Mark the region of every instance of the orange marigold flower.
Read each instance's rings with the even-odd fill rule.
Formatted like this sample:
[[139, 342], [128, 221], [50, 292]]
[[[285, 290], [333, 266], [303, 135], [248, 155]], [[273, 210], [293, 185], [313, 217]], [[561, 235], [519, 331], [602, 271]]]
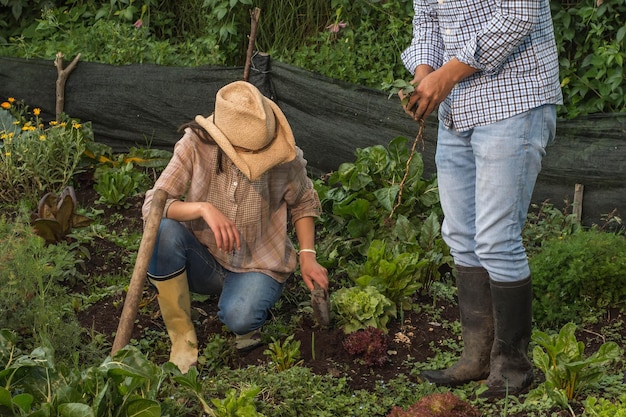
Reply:
[[41, 111], [41, 109], [39, 108], [35, 108], [33, 109], [33, 113], [35, 116], [39, 116]]
[[15, 102], [15, 98], [11, 97], [10, 98], [9, 96], [8, 101], [11, 103]]
[[2, 102], [0, 106], [4, 109], [8, 109], [12, 107], [11, 106], [10, 102]]

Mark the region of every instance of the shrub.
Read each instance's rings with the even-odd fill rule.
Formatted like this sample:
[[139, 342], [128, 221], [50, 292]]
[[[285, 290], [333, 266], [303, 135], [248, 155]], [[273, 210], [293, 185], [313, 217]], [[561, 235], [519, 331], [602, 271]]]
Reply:
[[94, 141], [90, 123], [81, 123], [64, 115], [60, 121], [51, 121], [47, 127], [39, 116], [41, 110], [35, 107], [31, 113], [23, 102], [10, 98], [0, 108], [0, 203], [14, 204], [21, 199], [26, 199], [34, 203], [46, 192], [59, 192], [71, 183], [72, 177], [81, 171], [80, 163], [88, 141]]
[[70, 306], [71, 299], [66, 289], [59, 283], [67, 278], [65, 274], [74, 267], [75, 257], [65, 244], [46, 246], [44, 240], [34, 234], [33, 230], [24, 221], [19, 219], [7, 222], [5, 218], [0, 218], [0, 280], [3, 284], [0, 288], [0, 328], [7, 328], [19, 333], [22, 339], [21, 343], [31, 349], [38, 345], [52, 346], [60, 356], [69, 357], [78, 348], [81, 332], [76, 316]]
[[610, 307], [625, 307], [626, 287], [623, 280], [626, 275], [626, 240], [624, 236], [591, 229], [544, 242], [541, 251], [530, 259], [530, 264], [533, 280], [535, 319], [543, 325], [562, 325], [569, 321], [580, 323], [581, 319], [589, 315], [589, 310], [602, 311]]
[[626, 57], [626, 0], [603, 1], [584, 0], [579, 2], [573, 7], [566, 7], [563, 2], [555, 1], [551, 2], [557, 47], [559, 51], [560, 74], [564, 93], [564, 105], [559, 108], [559, 114], [571, 118], [584, 114], [622, 112], [626, 111], [626, 100], [624, 64]]

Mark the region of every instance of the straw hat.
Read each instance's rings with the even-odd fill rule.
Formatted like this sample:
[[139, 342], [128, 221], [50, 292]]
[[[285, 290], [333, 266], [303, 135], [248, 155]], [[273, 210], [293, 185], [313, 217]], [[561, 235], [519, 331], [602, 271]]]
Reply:
[[207, 117], [199, 115], [195, 118], [196, 122], [206, 130], [217, 144], [239, 169], [245, 175], [252, 181], [256, 180], [272, 167], [293, 160], [296, 154], [294, 137], [290, 126], [286, 118], [280, 109], [274, 102], [267, 98], [253, 85], [244, 81], [236, 81], [225, 86], [217, 92], [214, 113]]

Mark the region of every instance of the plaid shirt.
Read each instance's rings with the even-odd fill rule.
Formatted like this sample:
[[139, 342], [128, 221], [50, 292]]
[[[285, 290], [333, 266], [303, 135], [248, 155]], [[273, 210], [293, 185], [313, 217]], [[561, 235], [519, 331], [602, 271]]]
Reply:
[[436, 69], [454, 57], [479, 71], [458, 83], [439, 108], [439, 118], [447, 127], [462, 131], [496, 122], [545, 104], [562, 104], [562, 95], [560, 87], [558, 58], [548, 0], [414, 0], [413, 37], [412, 43], [401, 55], [406, 68], [414, 75], [417, 65], [426, 64]]
[[171, 203], [180, 199], [191, 202], [205, 201], [211, 203], [236, 224], [241, 240], [241, 249], [228, 254], [218, 250], [214, 234], [203, 219], [196, 220], [184, 223], [224, 268], [234, 272], [258, 271], [266, 274], [283, 283], [296, 268], [297, 256], [287, 233], [288, 214], [293, 222], [304, 217], [319, 217], [321, 210], [320, 202], [311, 180], [307, 177], [306, 164], [301, 150], [297, 147], [297, 156], [293, 161], [274, 167], [253, 183], [243, 175], [228, 158], [224, 158], [223, 173], [216, 174], [218, 146], [203, 143], [190, 129], [186, 129], [184, 136], [175, 145], [173, 157], [156, 182], [153, 189], [147, 191], [143, 207], [143, 219], [148, 217], [154, 189], [162, 189], [168, 193], [164, 216]]

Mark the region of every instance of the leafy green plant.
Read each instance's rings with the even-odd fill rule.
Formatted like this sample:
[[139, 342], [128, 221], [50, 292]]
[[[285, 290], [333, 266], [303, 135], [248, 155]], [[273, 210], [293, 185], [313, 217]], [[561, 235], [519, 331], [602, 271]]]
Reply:
[[347, 271], [356, 284], [362, 287], [373, 286], [394, 304], [394, 308], [400, 311], [401, 317], [404, 310], [409, 310], [412, 306], [411, 297], [424, 286], [424, 279], [421, 275], [423, 270], [428, 264], [428, 259], [420, 259], [420, 253], [394, 253], [388, 249], [384, 241], [376, 239], [372, 241], [368, 250], [366, 262], [361, 266], [357, 266]]
[[441, 237], [439, 219], [441, 212], [436, 179], [427, 180], [422, 177], [424, 166], [420, 153], [410, 153], [407, 138], [399, 137], [392, 140], [387, 148], [380, 145], [356, 150], [356, 162], [343, 164], [324, 181], [316, 181], [315, 186], [320, 198], [325, 215], [320, 220], [322, 231], [318, 240], [318, 252], [325, 265], [339, 272], [346, 271], [366, 261], [367, 252], [374, 239], [385, 241], [388, 248], [395, 253], [414, 253], [427, 260], [427, 265], [423, 265], [421, 280], [426, 284], [439, 278], [440, 267], [451, 262], [448, 249]]
[[212, 334], [209, 337], [201, 354], [198, 358], [198, 364], [204, 372], [215, 372], [222, 367], [231, 365], [236, 354], [234, 346], [226, 338], [219, 334]]
[[626, 417], [626, 395], [622, 395], [619, 400], [614, 403], [606, 399], [590, 396], [582, 401], [585, 408], [585, 415], [589, 417]]
[[546, 325], [552, 324], [561, 325], [568, 321], [579, 322], [582, 317], [589, 316], [589, 311], [602, 312], [609, 306], [623, 308], [626, 297], [626, 287], [622, 284], [626, 267], [626, 236], [590, 229], [548, 240], [542, 244], [540, 252], [531, 257], [530, 264], [533, 278], [534, 302], [534, 316], [537, 322]]
[[258, 393], [261, 392], [261, 387], [252, 386], [242, 390], [238, 393], [234, 388], [228, 391], [224, 399], [211, 399], [215, 407], [213, 413], [214, 414], [208, 414], [213, 417], [233, 417], [237, 416], [246, 417], [263, 417], [265, 416], [257, 411], [254, 401]]
[[85, 227], [92, 223], [92, 219], [76, 213], [78, 203], [73, 187], [67, 186], [58, 197], [53, 193], [48, 193], [39, 201], [38, 208], [38, 216], [32, 223], [36, 233], [40, 236], [48, 243], [57, 243], [65, 239], [74, 227]]
[[81, 169], [80, 164], [86, 143], [94, 139], [90, 123], [83, 123], [63, 115], [61, 121], [52, 121], [47, 128], [39, 116], [40, 110], [34, 107], [32, 114], [24, 103], [10, 98], [0, 110], [0, 203], [13, 204], [24, 198], [35, 203], [43, 193], [48, 191], [57, 192], [68, 186], [73, 178]]
[[347, 334], [370, 327], [377, 328], [387, 332], [387, 323], [391, 317], [396, 317], [396, 309], [393, 303], [373, 286], [355, 286], [342, 288], [330, 294], [331, 308], [335, 314], [337, 325]]
[[270, 360], [272, 365], [277, 371], [281, 372], [295, 366], [300, 365], [303, 361], [299, 358], [301, 357], [300, 348], [300, 341], [294, 340], [294, 336], [293, 334], [286, 337], [282, 343], [272, 337], [272, 343], [269, 344], [267, 349], [263, 352]]
[[388, 337], [382, 329], [371, 327], [348, 334], [342, 342], [342, 346], [349, 354], [362, 357], [364, 363], [368, 366], [383, 365], [388, 361]]
[[136, 195], [144, 184], [147, 183], [147, 176], [142, 172], [134, 169], [134, 164], [131, 162], [127, 162], [118, 166], [114, 166], [102, 165], [95, 170], [94, 177], [95, 181], [94, 188], [100, 195], [100, 201], [110, 206], [121, 207], [128, 207], [128, 199]]
[[186, 374], [180, 374], [180, 371], [176, 372], [176, 375], [173, 376], [173, 380], [182, 386], [192, 391], [200, 403], [203, 411], [210, 416], [216, 416], [215, 411], [211, 408], [209, 404], [205, 399], [203, 393], [203, 388], [202, 384], [198, 379], [198, 371], [195, 366], [190, 368]]
[[52, 349], [38, 347], [27, 355], [15, 349], [15, 338], [3, 330], [0, 336], [0, 350], [3, 354], [0, 358], [0, 385], [4, 386], [0, 393], [0, 410], [7, 409], [17, 416], [81, 415], [98, 417], [124, 415], [140, 415], [148, 417], [157, 417], [161, 415], [161, 405], [156, 399], [162, 384], [169, 373], [148, 361], [139, 351], [131, 347], [122, 348], [112, 357], [107, 358], [98, 366], [88, 368], [79, 374], [63, 377], [55, 365], [54, 353]]
[[583, 390], [601, 379], [606, 371], [606, 366], [619, 358], [621, 352], [616, 342], [607, 342], [601, 345], [597, 351], [588, 357], [584, 355], [584, 343], [577, 341], [575, 335], [576, 325], [571, 322], [562, 327], [559, 333], [551, 335], [537, 330], [533, 331], [532, 339], [537, 345], [533, 350], [533, 360], [535, 364], [545, 375], [545, 381], [543, 385], [549, 397], [562, 407], [571, 409], [570, 402], [575, 399]]
[[185, 374], [181, 376], [179, 371], [173, 378], [176, 382], [191, 390], [196, 397], [200, 402], [204, 413], [211, 417], [233, 417], [237, 416], [246, 417], [263, 417], [263, 415], [257, 411], [254, 400], [261, 388], [253, 385], [247, 388], [241, 389], [240, 393], [235, 389], [229, 389], [224, 399], [211, 398], [212, 408], [205, 399], [203, 393], [203, 385], [198, 379], [198, 372], [196, 367], [193, 367]]
[[408, 103], [408, 99], [410, 95], [414, 92], [416, 86], [407, 81], [403, 79], [397, 79], [392, 81], [394, 82], [383, 83], [381, 87], [384, 91], [389, 91], [389, 97], [390, 99], [394, 96], [402, 92], [404, 97], [401, 102], [404, 106]]

